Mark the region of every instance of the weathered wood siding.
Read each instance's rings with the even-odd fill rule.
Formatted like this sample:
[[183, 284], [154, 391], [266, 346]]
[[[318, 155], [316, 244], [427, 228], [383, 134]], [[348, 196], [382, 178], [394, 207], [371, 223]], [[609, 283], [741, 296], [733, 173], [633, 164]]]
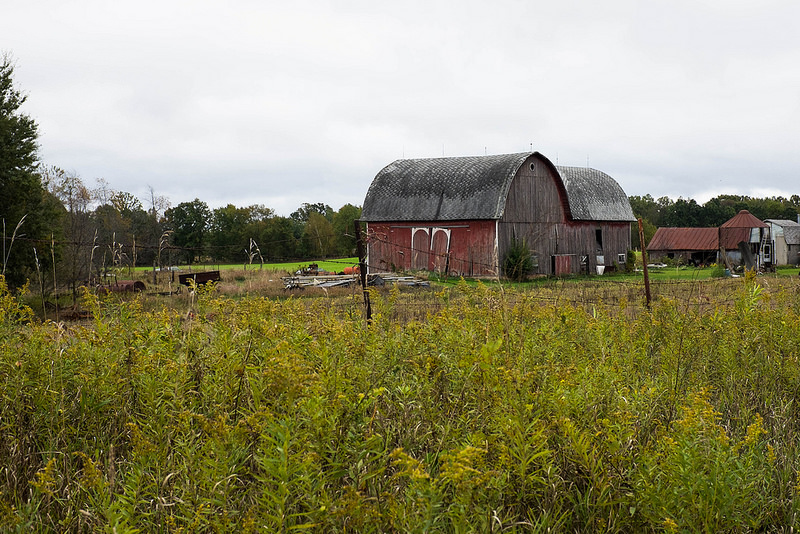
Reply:
[[536, 266], [533, 273], [550, 275], [563, 273], [568, 261], [570, 273], [588, 272], [595, 273], [599, 264], [608, 267], [620, 262], [620, 254], [626, 254], [630, 247], [630, 222], [568, 221], [569, 210], [566, 194], [553, 168], [538, 156], [531, 156], [520, 169], [511, 185], [506, 202], [506, 210], [498, 225], [499, 262], [502, 263], [513, 240], [524, 240], [534, 257]]
[[438, 223], [426, 221], [417, 222], [379, 223], [367, 222], [367, 243], [369, 272], [388, 272], [404, 270], [429, 270], [457, 275], [472, 276], [496, 276], [498, 267], [496, 257], [495, 221], [491, 220], [475, 221], [443, 221]]
[[505, 210], [502, 216], [502, 223], [521, 223], [529, 225], [544, 225], [548, 226], [566, 220], [567, 204], [565, 193], [553, 169], [543, 158], [536, 156], [531, 156], [522, 164], [512, 182], [506, 199]]
[[[535, 273], [551, 275], [556, 274], [556, 257], [569, 255], [570, 273], [578, 273], [582, 272], [595, 273], [598, 264], [607, 268], [624, 263], [624, 257], [630, 248], [630, 234], [629, 223], [589, 222], [578, 222], [559, 223], [529, 227], [523, 224], [500, 223], [499, 230], [501, 238], [500, 259], [504, 258], [513, 238], [523, 238], [534, 256], [536, 264]], [[597, 236], [598, 229], [601, 233], [601, 247], [598, 247]], [[567, 261], [559, 257], [558, 262]]]
[[549, 258], [557, 253], [558, 249], [554, 242], [557, 238], [557, 227], [566, 220], [566, 208], [564, 195], [559, 186], [560, 182], [556, 177], [552, 168], [543, 159], [531, 155], [520, 168], [509, 189], [504, 214], [498, 225], [499, 262], [502, 262], [514, 240], [524, 241], [532, 252], [536, 264], [535, 273], [542, 274], [553, 274], [554, 268]]

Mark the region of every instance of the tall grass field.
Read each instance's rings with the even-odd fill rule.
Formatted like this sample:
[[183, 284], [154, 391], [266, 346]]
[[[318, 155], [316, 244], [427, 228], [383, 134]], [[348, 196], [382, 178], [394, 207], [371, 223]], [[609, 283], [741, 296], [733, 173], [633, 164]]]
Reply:
[[82, 322], [42, 320], [0, 278], [0, 532], [415, 532], [789, 532], [798, 526], [800, 503], [800, 282], [792, 277], [761, 279], [750, 275], [736, 279], [685, 282], [676, 291], [657, 290], [651, 309], [643, 306], [637, 292], [614, 293], [614, 283], [601, 290], [580, 284], [524, 289], [461, 282], [428, 290], [371, 290], [372, 321], [365, 321], [361, 292], [268, 298], [256, 295], [227, 298], [212, 286], [164, 302], [146, 295], [98, 297], [86, 291], [81, 304], [93, 317]]

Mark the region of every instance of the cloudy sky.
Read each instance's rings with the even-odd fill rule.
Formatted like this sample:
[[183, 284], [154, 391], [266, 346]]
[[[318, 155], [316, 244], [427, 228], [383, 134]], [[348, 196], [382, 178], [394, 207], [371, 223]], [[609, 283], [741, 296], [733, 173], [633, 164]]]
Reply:
[[42, 162], [79, 174], [88, 185], [102, 177], [113, 188], [146, 198], [149, 186], [175, 204], [199, 197], [211, 206], [263, 204], [286, 216], [303, 202], [323, 202], [337, 209], [345, 203], [361, 204], [374, 174], [394, 159], [508, 153], [537, 150], [558, 164], [595, 167], [615, 177], [628, 194], [693, 198], [702, 203], [721, 192], [762, 196], [800, 194], [800, 3], [793, 0], [546, 1], [274, 1], [140, 0], [136, 2], [31, 0], [4, 3], [0, 25], [0, 49], [14, 57], [16, 85], [29, 95], [24, 110], [39, 123]]

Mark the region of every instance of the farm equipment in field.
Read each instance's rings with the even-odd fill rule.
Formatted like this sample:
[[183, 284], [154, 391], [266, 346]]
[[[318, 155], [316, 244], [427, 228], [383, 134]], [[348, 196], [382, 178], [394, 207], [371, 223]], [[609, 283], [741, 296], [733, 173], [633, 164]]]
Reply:
[[209, 282], [219, 282], [221, 279], [219, 271], [208, 271], [204, 272], [179, 274], [179, 284], [186, 286], [190, 286], [190, 280], [194, 282], [194, 285], [203, 285]]

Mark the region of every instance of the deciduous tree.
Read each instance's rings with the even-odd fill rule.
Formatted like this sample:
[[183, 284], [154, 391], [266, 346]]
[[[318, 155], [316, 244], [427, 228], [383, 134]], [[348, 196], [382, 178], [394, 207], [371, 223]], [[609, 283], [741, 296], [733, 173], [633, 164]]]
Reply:
[[356, 255], [356, 241], [354, 233], [354, 221], [360, 218], [361, 214], [361, 208], [348, 203], [343, 206], [334, 214], [332, 224], [335, 237], [335, 252], [337, 255], [350, 257]]
[[205, 202], [195, 199], [194, 201], [181, 203], [166, 212], [167, 223], [172, 233], [172, 243], [176, 246], [182, 248], [187, 262], [192, 263], [204, 256], [209, 226], [211, 219], [211, 211]]
[[314, 255], [320, 257], [326, 257], [330, 255], [333, 249], [335, 241], [334, 238], [333, 225], [321, 214], [312, 211], [304, 228], [304, 239], [309, 251]]

